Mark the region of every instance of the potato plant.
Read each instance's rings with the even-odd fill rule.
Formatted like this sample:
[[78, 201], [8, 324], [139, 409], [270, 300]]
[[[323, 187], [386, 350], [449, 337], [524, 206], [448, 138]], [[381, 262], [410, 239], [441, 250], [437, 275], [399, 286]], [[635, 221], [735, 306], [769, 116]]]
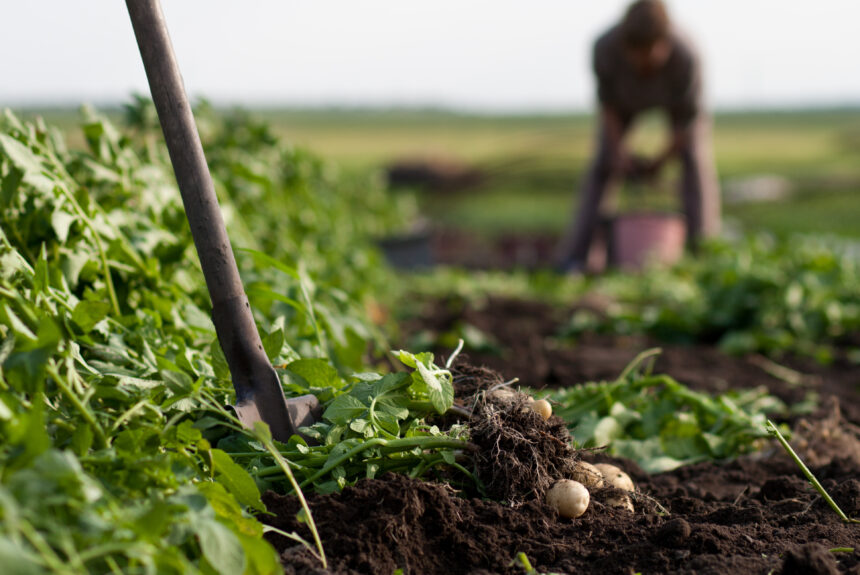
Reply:
[[[121, 130], [91, 111], [85, 113], [82, 127], [89, 150], [68, 151], [61, 134], [39, 122], [24, 122], [7, 111], [0, 126], [0, 561], [15, 573], [279, 573], [276, 556], [255, 516], [264, 511], [259, 488], [285, 481], [281, 449], [306, 489], [336, 486], [403, 463], [415, 475], [453, 458], [466, 441], [423, 424], [422, 418], [451, 397], [450, 382], [428, 357], [419, 358], [421, 385], [406, 374], [387, 376], [362, 373], [369, 342], [383, 343], [377, 329], [365, 318], [364, 303], [371, 293], [384, 294], [385, 272], [370, 245], [370, 231], [385, 229], [396, 216], [379, 188], [339, 178], [326, 163], [305, 151], [282, 145], [261, 125], [239, 115], [223, 122], [211, 116], [201, 127], [231, 236], [243, 250], [237, 252], [268, 356], [277, 366], [288, 395], [311, 391], [330, 404], [339, 395], [369, 401], [368, 428], [333, 429], [343, 421], [329, 404], [330, 440], [317, 447], [272, 444], [263, 431], [242, 431], [224, 408], [233, 399], [229, 373], [209, 318], [209, 302], [169, 163], [147, 120], [148, 103], [141, 100], [129, 108], [134, 130]], [[362, 459], [345, 457], [361, 442]]]

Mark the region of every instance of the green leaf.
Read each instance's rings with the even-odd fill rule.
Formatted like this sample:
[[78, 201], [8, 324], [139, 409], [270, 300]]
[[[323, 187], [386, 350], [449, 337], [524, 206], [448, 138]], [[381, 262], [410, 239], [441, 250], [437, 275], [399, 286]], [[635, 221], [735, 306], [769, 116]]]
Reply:
[[33, 288], [36, 293], [45, 293], [49, 287], [48, 266], [45, 243], [44, 242], [41, 246], [40, 252], [34, 267]]
[[0, 182], [0, 208], [7, 209], [11, 206], [16, 198], [16, 195], [24, 176], [24, 171], [11, 167], [8, 174], [4, 176]]
[[299, 376], [310, 387], [338, 387], [341, 383], [336, 369], [325, 360], [321, 359], [300, 359], [290, 363], [286, 366], [286, 370], [292, 374]]
[[262, 502], [259, 490], [251, 475], [240, 466], [233, 461], [227, 453], [219, 449], [212, 449], [210, 453], [212, 457], [218, 480], [241, 504], [255, 509], [259, 511], [265, 511], [265, 507]]
[[367, 411], [368, 407], [359, 400], [351, 395], [345, 394], [337, 397], [330, 403], [323, 414], [323, 418], [333, 423], [346, 425], [352, 420], [358, 417]]
[[614, 440], [622, 435], [624, 430], [620, 423], [614, 417], [606, 416], [599, 420], [593, 432], [593, 441], [596, 446], [601, 446], [610, 445]]
[[262, 339], [262, 343], [267, 356], [270, 361], [272, 361], [280, 355], [285, 339], [284, 333], [282, 329], [277, 329], [272, 332], [265, 335]]
[[75, 454], [79, 456], [82, 456], [87, 454], [93, 442], [94, 436], [91, 426], [87, 425], [79, 425], [75, 430], [70, 441], [70, 447]]
[[205, 519], [195, 522], [193, 526], [198, 538], [201, 551], [203, 556], [214, 570], [221, 575], [234, 575], [244, 573], [246, 562], [244, 549], [237, 537], [231, 530], [216, 520]]
[[2, 148], [5, 154], [15, 166], [26, 174], [35, 173], [39, 173], [42, 169], [42, 164], [39, 158], [30, 149], [13, 138], [5, 134], [0, 134], [0, 148]]
[[245, 514], [234, 496], [226, 490], [223, 484], [215, 482], [202, 482], [197, 485], [198, 490], [205, 495], [209, 503], [215, 511], [216, 515], [232, 528], [236, 534], [243, 534], [250, 537], [261, 537], [263, 533], [263, 526], [254, 518]]
[[399, 420], [406, 419], [409, 415], [409, 409], [403, 405], [402, 401], [406, 400], [405, 396], [403, 397], [385, 397], [376, 401], [376, 409], [386, 413]]
[[16, 345], [15, 349], [3, 363], [3, 370], [9, 382], [15, 387], [32, 392], [42, 388], [45, 368], [57, 348], [61, 338], [59, 330], [53, 321], [46, 317], [40, 323], [35, 341], [25, 341]]
[[110, 303], [103, 301], [91, 301], [85, 300], [79, 302], [75, 307], [72, 314], [72, 319], [81, 329], [84, 333], [88, 333], [101, 321], [106, 317], [110, 311], [111, 307]]
[[189, 375], [181, 371], [167, 370], [160, 370], [160, 374], [166, 385], [173, 393], [180, 395], [185, 395], [190, 393], [193, 391], [194, 381]]
[[283, 568], [280, 563], [279, 556], [273, 547], [265, 540], [260, 537], [251, 537], [241, 533], [237, 536], [244, 550], [247, 561], [246, 569], [243, 575], [276, 575], [283, 572]]
[[217, 338], [210, 344], [212, 359], [212, 365], [215, 376], [219, 379], [226, 380], [231, 380], [231, 375], [227, 361], [219, 342]]
[[70, 229], [72, 225], [80, 219], [77, 216], [69, 213], [61, 209], [56, 209], [51, 216], [51, 225], [60, 243], [65, 244], [68, 239]]
[[30, 550], [24, 547], [19, 543], [14, 541], [6, 536], [0, 535], [0, 563], [3, 567], [3, 573], [6, 575], [41, 575], [47, 573], [38, 556]]
[[[427, 368], [420, 360], [416, 365], [417, 370], [428, 389], [428, 395], [431, 403], [439, 414], [443, 414], [453, 405], [454, 393], [452, 383], [446, 378], [441, 376]], [[450, 377], [450, 372], [446, 372]]]

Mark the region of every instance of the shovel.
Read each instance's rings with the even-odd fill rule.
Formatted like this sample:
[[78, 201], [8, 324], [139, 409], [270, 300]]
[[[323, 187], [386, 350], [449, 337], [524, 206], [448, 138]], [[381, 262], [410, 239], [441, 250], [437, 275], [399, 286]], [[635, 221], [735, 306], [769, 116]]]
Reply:
[[159, 0], [127, 0], [127, 6], [173, 167], [212, 304], [212, 318], [218, 339], [227, 361], [236, 393], [236, 405], [232, 407], [243, 426], [251, 429], [258, 420], [267, 423], [275, 439], [285, 443], [300, 427], [310, 425], [321, 416], [319, 402], [313, 394], [286, 400], [277, 374], [265, 354], [239, 274], [215, 193], [211, 177], [170, 39]]

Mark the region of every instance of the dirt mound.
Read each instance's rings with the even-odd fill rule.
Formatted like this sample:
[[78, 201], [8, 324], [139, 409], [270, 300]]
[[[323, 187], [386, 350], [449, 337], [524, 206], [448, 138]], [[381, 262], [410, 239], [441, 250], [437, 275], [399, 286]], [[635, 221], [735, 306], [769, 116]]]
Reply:
[[[860, 526], [843, 524], [829, 508], [818, 504], [818, 494], [808, 488], [791, 462], [780, 456], [759, 460], [744, 458], [725, 465], [701, 464], [652, 477], [632, 471], [640, 490], [663, 504], [670, 516], [638, 510], [634, 513], [593, 504], [581, 518], [563, 521], [537, 499], [515, 508], [477, 498], [464, 498], [447, 486], [390, 474], [374, 480], [364, 480], [338, 494], [309, 496], [309, 503], [325, 544], [332, 573], [390, 573], [399, 568], [406, 574], [524, 573], [523, 568], [510, 565], [518, 552], [524, 552], [538, 570], [568, 573], [669, 573], [758, 574], [770, 572], [803, 573], [857, 572], [860, 568], [860, 550], [823, 554], [819, 551], [855, 545], [860, 538]], [[850, 510], [857, 486], [858, 467], [835, 464], [826, 472], [818, 471], [838, 502]], [[308, 529], [295, 518], [299, 508], [295, 498], [269, 493], [264, 497], [268, 508], [277, 516], [263, 519], [285, 531], [296, 531], [310, 539]], [[269, 534], [269, 539], [280, 549], [287, 573], [316, 573], [319, 565], [305, 549], [286, 538]], [[812, 540], [817, 544], [812, 552], [803, 546]]]
[[[665, 573], [681, 574], [846, 573], [860, 575], [860, 525], [842, 523], [777, 444], [764, 452], [723, 463], [701, 463], [650, 476], [633, 463], [592, 452], [573, 453], [536, 446], [534, 454], [519, 441], [539, 442], [529, 429], [549, 434], [541, 439], [550, 446], [567, 440], [553, 431], [554, 423], [503, 419], [508, 412], [495, 405], [490, 412], [500, 417], [488, 431], [479, 460], [495, 464], [515, 455], [514, 471], [529, 471], [528, 458], [550, 456], [621, 465], [638, 487], [634, 512], [611, 508], [596, 490], [586, 513], [577, 519], [559, 519], [543, 502], [539, 489], [516, 475], [499, 480], [520, 497], [516, 507], [455, 491], [449, 486], [390, 474], [374, 480], [364, 480], [333, 495], [309, 495], [309, 502], [328, 554], [332, 573], [388, 574], [402, 568], [404, 574], [524, 574], [524, 568], [512, 563], [521, 551], [540, 572], [600, 574]], [[856, 387], [860, 369], [848, 364], [823, 367], [795, 358], [786, 362], [806, 375], [792, 384], [768, 372], [767, 365], [751, 358], [729, 358], [713, 348], [667, 346], [656, 368], [695, 388], [710, 391], [763, 385], [789, 403], [803, 400], [810, 391], [818, 394], [821, 406], [814, 414], [791, 420], [795, 442], [814, 473], [845, 512], [852, 516], [860, 515], [860, 461], [856, 454], [860, 439], [860, 393]], [[471, 353], [471, 362], [501, 368], [502, 376], [488, 368], [459, 365], [453, 374], [460, 407], [481, 410], [480, 393], [515, 376], [532, 386], [564, 385], [591, 380], [614, 379], [637, 352], [653, 344], [644, 339], [596, 336], [581, 339], [575, 348], [554, 346], [551, 340], [567, 313], [533, 301], [491, 300], [481, 309], [437, 304], [416, 324], [441, 333], [463, 320], [492, 335], [502, 350], [501, 355]], [[263, 497], [273, 515], [262, 520], [311, 540], [309, 530], [297, 519], [298, 501], [269, 492]], [[319, 564], [309, 551], [280, 535], [269, 534], [288, 573], [319, 573]], [[505, 499], [505, 486], [496, 496]]]

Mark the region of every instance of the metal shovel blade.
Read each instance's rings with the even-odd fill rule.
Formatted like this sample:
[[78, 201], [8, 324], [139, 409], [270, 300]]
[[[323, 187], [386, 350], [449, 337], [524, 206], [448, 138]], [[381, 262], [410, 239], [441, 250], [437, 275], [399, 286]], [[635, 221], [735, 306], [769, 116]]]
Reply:
[[[271, 429], [274, 438], [285, 442], [292, 433], [296, 433], [310, 443], [313, 441], [298, 430], [302, 427], [309, 427], [315, 422], [320, 420], [322, 415], [322, 408], [316, 396], [310, 394], [284, 400], [288, 415], [287, 428], [282, 430], [275, 425], [275, 429]], [[231, 407], [244, 428], [253, 429], [256, 422], [267, 422], [261, 413], [261, 402], [252, 400], [247, 400]]]

